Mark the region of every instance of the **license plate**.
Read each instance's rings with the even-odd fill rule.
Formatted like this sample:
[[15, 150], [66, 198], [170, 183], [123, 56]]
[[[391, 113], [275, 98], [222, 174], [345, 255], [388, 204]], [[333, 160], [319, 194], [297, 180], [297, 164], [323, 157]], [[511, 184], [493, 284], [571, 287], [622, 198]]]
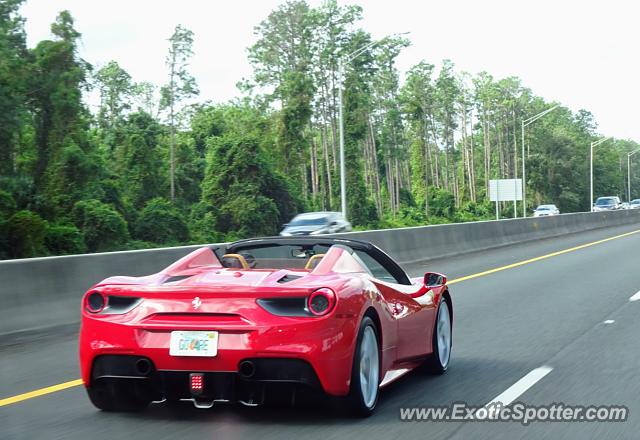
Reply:
[[214, 331], [171, 331], [170, 348], [170, 355], [175, 356], [188, 356], [215, 357], [217, 354], [218, 338], [218, 332]]

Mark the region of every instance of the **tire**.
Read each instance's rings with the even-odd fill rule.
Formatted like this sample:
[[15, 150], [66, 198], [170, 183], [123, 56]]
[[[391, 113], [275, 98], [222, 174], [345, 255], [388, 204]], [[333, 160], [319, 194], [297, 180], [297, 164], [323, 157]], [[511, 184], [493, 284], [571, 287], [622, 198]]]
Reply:
[[145, 396], [144, 390], [135, 384], [130, 383], [124, 379], [123, 381], [110, 381], [105, 383], [95, 384], [87, 390], [89, 398], [95, 407], [101, 410], [111, 412], [124, 412], [139, 411], [147, 407], [150, 403], [151, 399]]
[[437, 313], [434, 327], [432, 344], [433, 352], [425, 361], [425, 366], [428, 371], [433, 374], [444, 374], [448, 369], [450, 362], [452, 343], [452, 332], [451, 315], [449, 309], [449, 303], [443, 298], [440, 303]]
[[368, 417], [373, 413], [377, 404], [379, 394], [380, 372], [380, 362], [378, 337], [375, 325], [370, 317], [365, 316], [362, 321], [359, 329], [357, 339], [353, 362], [349, 396], [347, 398], [348, 409], [353, 416], [360, 417]]

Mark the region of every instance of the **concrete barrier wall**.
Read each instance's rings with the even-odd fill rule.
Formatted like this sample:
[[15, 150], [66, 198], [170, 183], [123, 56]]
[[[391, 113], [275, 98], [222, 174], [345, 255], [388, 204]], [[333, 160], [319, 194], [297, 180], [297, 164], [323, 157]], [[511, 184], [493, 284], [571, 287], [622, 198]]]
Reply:
[[[157, 272], [200, 246], [181, 247], [134, 251], [0, 261], [0, 334], [74, 323], [79, 320], [80, 300], [83, 293], [92, 285], [108, 276], [117, 275], [141, 276]], [[640, 210], [569, 214], [551, 217], [489, 221], [348, 233], [341, 236], [373, 242], [403, 263], [415, 262], [467, 253], [526, 241], [552, 237], [592, 229], [640, 222]]]
[[92, 285], [112, 275], [123, 275], [140, 276], [157, 272], [200, 246], [183, 247], [65, 256], [0, 261], [0, 334], [77, 322], [80, 315], [80, 298]]
[[407, 263], [451, 256], [493, 248], [526, 241], [552, 237], [599, 228], [640, 222], [640, 210], [624, 210], [611, 212], [564, 214], [559, 216], [462, 223], [373, 231], [367, 231], [345, 234], [351, 238], [373, 242], [396, 258], [399, 263]]

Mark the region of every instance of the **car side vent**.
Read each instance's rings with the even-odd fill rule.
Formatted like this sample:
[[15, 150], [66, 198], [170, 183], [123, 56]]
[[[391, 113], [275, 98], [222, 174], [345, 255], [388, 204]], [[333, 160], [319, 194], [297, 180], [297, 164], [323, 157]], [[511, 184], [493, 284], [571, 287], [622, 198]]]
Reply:
[[176, 282], [184, 279], [189, 278], [194, 275], [183, 275], [179, 276], [171, 276], [165, 280], [164, 279], [163, 284], [172, 282]]
[[286, 283], [303, 277], [298, 275], [296, 275], [288, 274], [278, 280], [277, 282], [280, 283]]

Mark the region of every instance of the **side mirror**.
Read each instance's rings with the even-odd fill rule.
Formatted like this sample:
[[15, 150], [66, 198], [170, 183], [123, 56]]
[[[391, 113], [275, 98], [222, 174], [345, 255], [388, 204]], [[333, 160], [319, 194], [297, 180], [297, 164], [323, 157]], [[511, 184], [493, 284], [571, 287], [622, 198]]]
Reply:
[[438, 273], [427, 272], [424, 276], [424, 283], [426, 288], [429, 289], [440, 287], [446, 284], [447, 280], [445, 275]]
[[337, 221], [333, 221], [328, 225], [333, 226], [337, 226], [338, 224], [338, 222]]
[[[412, 298], [417, 298], [427, 293], [433, 289], [442, 287], [446, 284], [447, 280], [446, 276], [442, 274], [438, 273], [426, 272], [423, 279], [424, 284], [417, 292], [411, 295]], [[416, 281], [420, 279], [417, 277]]]

